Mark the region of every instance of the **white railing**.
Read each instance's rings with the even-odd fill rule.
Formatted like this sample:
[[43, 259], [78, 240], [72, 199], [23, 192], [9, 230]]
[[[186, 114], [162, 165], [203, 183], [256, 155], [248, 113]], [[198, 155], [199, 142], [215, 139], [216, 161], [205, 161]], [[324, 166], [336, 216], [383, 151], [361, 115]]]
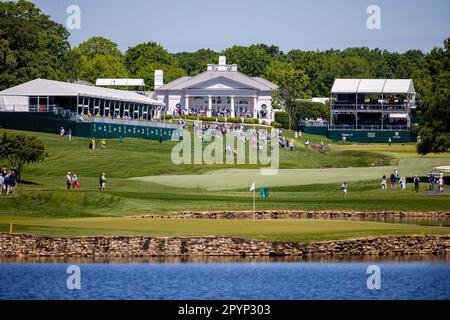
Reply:
[[79, 122], [89, 122], [97, 124], [110, 124], [123, 125], [142, 126], [149, 127], [168, 128], [179, 129], [183, 126], [179, 124], [173, 124], [165, 122], [159, 122], [146, 120], [134, 119], [123, 119], [113, 118], [98, 116], [89, 117], [85, 115], [78, 115], [72, 118], [72, 119]]

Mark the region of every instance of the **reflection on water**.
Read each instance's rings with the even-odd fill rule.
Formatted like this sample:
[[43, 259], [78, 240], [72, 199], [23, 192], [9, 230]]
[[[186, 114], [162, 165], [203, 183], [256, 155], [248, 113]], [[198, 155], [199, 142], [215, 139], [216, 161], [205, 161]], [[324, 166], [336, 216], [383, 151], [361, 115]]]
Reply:
[[[83, 261], [57, 262], [53, 260], [47, 261], [53, 263], [31, 262], [12, 262], [0, 263], [0, 299], [173, 299], [324, 299], [450, 299], [450, 260], [427, 257], [404, 257], [397, 259], [373, 259], [353, 261], [348, 259], [295, 261], [277, 258], [233, 260], [218, 258], [194, 263], [184, 260], [162, 259], [142, 261], [106, 261], [102, 263]], [[67, 267], [76, 263], [81, 271], [80, 281], [81, 290], [68, 290], [67, 285]], [[381, 271], [381, 290], [371, 290], [367, 288], [368, 267], [375, 264]]]
[[302, 262], [319, 263], [344, 262], [381, 262], [385, 261], [396, 262], [444, 261], [450, 262], [450, 255], [445, 256], [425, 255], [401, 255], [397, 256], [340, 256], [316, 257], [286, 256], [268, 257], [270, 256], [258, 256], [254, 257], [250, 256], [201, 256], [157, 257], [114, 257], [110, 258], [102, 257], [97, 258], [89, 257], [10, 257], [0, 257], [0, 263], [74, 263], [87, 264], [91, 263], [104, 264], [155, 263], [169, 264], [176, 263], [276, 263]]

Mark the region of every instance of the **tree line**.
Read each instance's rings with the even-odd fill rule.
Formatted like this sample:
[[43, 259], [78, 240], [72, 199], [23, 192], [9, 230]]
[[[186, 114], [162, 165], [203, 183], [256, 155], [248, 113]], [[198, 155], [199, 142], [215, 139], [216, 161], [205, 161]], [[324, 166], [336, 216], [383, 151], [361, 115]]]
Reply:
[[[237, 64], [240, 71], [250, 76], [261, 76], [279, 85], [280, 89], [274, 97], [275, 104], [284, 104], [289, 114], [295, 114], [298, 99], [307, 99], [315, 96], [328, 97], [335, 78], [411, 78], [414, 82], [419, 103], [417, 115], [420, 127], [419, 134], [425, 147], [419, 148], [419, 152], [427, 152], [448, 150], [450, 143], [449, 79], [448, 52], [449, 39], [445, 39], [443, 47], [433, 49], [427, 53], [420, 50], [411, 50], [401, 53], [378, 49], [370, 49], [366, 47], [319, 51], [292, 50], [286, 53], [275, 45], [259, 44], [247, 46], [234, 46], [219, 52], [209, 49], [200, 49], [194, 52], [171, 53], [155, 42], [146, 42], [130, 47], [123, 53], [119, 50], [117, 43], [102, 37], [93, 37], [72, 48], [68, 41], [69, 32], [60, 24], [53, 21], [31, 2], [20, 0], [16, 2], [0, 2], [0, 90], [37, 78], [70, 81], [79, 79], [94, 82], [98, 78], [119, 78], [128, 77], [144, 79], [148, 90], [153, 90], [154, 69], [163, 69], [165, 83], [186, 75], [192, 76], [204, 72], [208, 63], [217, 63], [219, 55], [226, 55], [228, 63]], [[440, 133], [436, 139], [435, 130]]]

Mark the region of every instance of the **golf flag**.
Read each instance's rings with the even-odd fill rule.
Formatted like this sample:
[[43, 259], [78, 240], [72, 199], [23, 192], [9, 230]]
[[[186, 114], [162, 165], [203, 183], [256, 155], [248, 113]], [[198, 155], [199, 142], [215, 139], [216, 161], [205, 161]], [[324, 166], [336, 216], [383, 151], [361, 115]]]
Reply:
[[255, 183], [254, 181], [250, 187], [249, 192], [255, 191]]

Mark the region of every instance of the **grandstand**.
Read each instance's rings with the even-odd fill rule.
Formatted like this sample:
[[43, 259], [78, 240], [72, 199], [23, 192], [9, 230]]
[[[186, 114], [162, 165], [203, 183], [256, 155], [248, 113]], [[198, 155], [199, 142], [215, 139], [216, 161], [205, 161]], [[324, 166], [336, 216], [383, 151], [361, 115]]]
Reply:
[[415, 108], [415, 91], [412, 79], [336, 79], [332, 87], [330, 101], [331, 115], [329, 123], [304, 123], [304, 131], [310, 133], [325, 132], [329, 138], [336, 140], [344, 139], [348, 141], [365, 142], [387, 142], [390, 138], [393, 142], [411, 142], [411, 110]]

